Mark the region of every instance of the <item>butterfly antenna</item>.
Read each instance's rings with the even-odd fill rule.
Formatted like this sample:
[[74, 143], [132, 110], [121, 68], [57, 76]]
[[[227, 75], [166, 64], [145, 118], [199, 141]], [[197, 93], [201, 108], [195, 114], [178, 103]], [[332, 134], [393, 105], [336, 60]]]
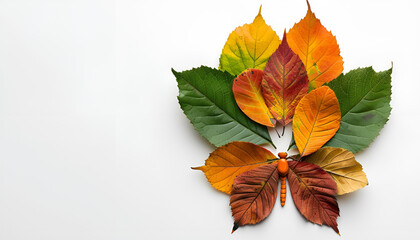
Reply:
[[281, 138], [280, 134], [279, 133], [276, 128], [274, 128], [279, 138]]

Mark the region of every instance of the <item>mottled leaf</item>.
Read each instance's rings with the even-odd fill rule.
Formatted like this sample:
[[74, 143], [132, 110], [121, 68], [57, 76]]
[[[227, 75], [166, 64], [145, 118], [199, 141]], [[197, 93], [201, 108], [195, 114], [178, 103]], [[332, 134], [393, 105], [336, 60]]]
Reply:
[[356, 161], [353, 153], [346, 149], [341, 148], [327, 147], [323, 147], [316, 152], [308, 156], [303, 158], [305, 162], [316, 164], [332, 176], [337, 185], [337, 194], [340, 195], [352, 192], [362, 188], [368, 184], [368, 181], [361, 165], [361, 164]]
[[308, 10], [306, 16], [300, 22], [295, 24], [292, 29], [290, 29], [287, 35], [290, 47], [302, 60], [306, 67], [309, 80], [309, 88], [312, 89], [319, 87], [325, 83], [335, 79], [343, 70], [343, 60], [340, 54], [340, 50], [335, 36], [322, 25], [320, 21], [311, 10], [309, 3], [308, 4]]
[[249, 171], [243, 173], [236, 178], [233, 185], [233, 188], [230, 199], [230, 204], [234, 221], [234, 226], [232, 232], [233, 232], [240, 226], [248, 224], [254, 224], [258, 223], [267, 217], [271, 212], [275, 204], [278, 188], [279, 176], [277, 171], [277, 167], [274, 163], [273, 165], [264, 165]]
[[253, 68], [263, 70], [268, 59], [277, 48], [280, 43], [279, 37], [271, 27], [266, 24], [261, 14], [261, 7], [259, 12], [252, 24], [246, 24], [237, 28], [230, 34], [224, 47], [220, 59], [220, 69], [228, 72], [235, 76], [248, 69]]
[[204, 166], [193, 168], [194, 169], [203, 171], [211, 185], [218, 190], [230, 194], [232, 189], [232, 185], [236, 177], [242, 173], [255, 168], [261, 165], [273, 163], [276, 159], [276, 156], [264, 148], [254, 144], [246, 142], [233, 142], [218, 148], [210, 154], [209, 158], [206, 161]]
[[272, 143], [272, 142], [266, 127], [254, 122], [241, 112], [236, 103], [232, 91], [232, 84], [234, 77], [228, 73], [202, 66], [188, 71], [178, 72], [172, 70], [178, 82], [179, 94], [178, 98], [181, 108], [199, 133], [211, 143], [218, 147], [234, 141], [244, 141], [259, 144]]
[[289, 161], [289, 171], [288, 178], [291, 194], [296, 207], [305, 218], [314, 223], [321, 225], [326, 225], [331, 227], [339, 234], [336, 220], [339, 215], [339, 208], [335, 196], [337, 191], [336, 184], [329, 174], [317, 165], [311, 163], [294, 161]]
[[267, 107], [262, 94], [261, 85], [264, 73], [262, 70], [256, 69], [251, 69], [243, 72], [234, 80], [232, 89], [236, 102], [241, 110], [250, 118], [254, 121], [263, 125], [273, 127], [275, 122], [272, 115]]
[[305, 68], [298, 55], [293, 52], [288, 45], [286, 37], [286, 34], [284, 34], [283, 40], [279, 47], [270, 58], [266, 65], [264, 72], [265, 72], [262, 84], [263, 94], [265, 102], [276, 120], [284, 126], [291, 122], [296, 107], [301, 98], [308, 92], [308, 80]]
[[328, 86], [324, 86], [312, 91], [303, 97], [297, 106], [293, 120], [293, 133], [296, 144], [301, 156], [306, 156], [316, 151], [332, 138], [339, 128], [341, 115], [338, 101], [333, 91]]
[[339, 102], [342, 116], [340, 129], [336, 134], [326, 145], [327, 146], [346, 148], [354, 153], [358, 152], [364, 149], [378, 136], [380, 131], [388, 120], [391, 110], [390, 102], [391, 100], [391, 78], [392, 68], [386, 71], [380, 72], [376, 72], [370, 67], [366, 68], [361, 68], [351, 71], [344, 75], [341, 75], [327, 85], [335, 92]]

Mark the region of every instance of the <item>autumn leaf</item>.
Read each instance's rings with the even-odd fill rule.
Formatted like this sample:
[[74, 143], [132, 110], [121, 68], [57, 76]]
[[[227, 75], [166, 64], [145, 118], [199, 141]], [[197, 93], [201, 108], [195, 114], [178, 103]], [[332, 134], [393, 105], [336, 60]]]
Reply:
[[302, 157], [310, 154], [316, 151], [320, 148], [331, 138], [332, 138], [339, 128], [341, 116], [340, 111], [339, 104], [334, 92], [327, 86], [322, 87], [314, 90], [303, 97], [297, 106], [293, 120], [293, 131], [295, 142]]
[[253, 68], [263, 70], [268, 59], [277, 48], [280, 43], [279, 37], [271, 27], [266, 24], [261, 14], [261, 6], [259, 12], [252, 24], [246, 24], [237, 28], [230, 34], [224, 47], [220, 59], [220, 69], [236, 76], [245, 70]]
[[320, 167], [332, 176], [337, 185], [337, 194], [340, 195], [352, 192], [362, 188], [368, 184], [368, 181], [361, 165], [361, 164], [356, 161], [353, 153], [346, 149], [341, 148], [327, 147], [323, 147], [316, 152], [304, 158], [303, 161], [315, 164]]
[[245, 141], [260, 144], [273, 143], [266, 127], [256, 123], [249, 119], [238, 107], [235, 101], [232, 91], [232, 84], [234, 77], [228, 73], [215, 69], [202, 66], [188, 71], [180, 72], [172, 71], [176, 78], [178, 83], [179, 93], [178, 100], [181, 107], [187, 117], [191, 122], [196, 130], [211, 143], [218, 147], [234, 141]]
[[234, 221], [234, 225], [232, 233], [240, 226], [248, 224], [254, 224], [258, 223], [267, 217], [271, 212], [275, 204], [278, 189], [279, 175], [277, 171], [277, 166], [273, 164], [274, 165], [264, 165], [243, 173], [236, 178], [233, 185], [233, 188], [230, 199], [230, 204]]
[[339, 130], [335, 136], [325, 146], [345, 148], [355, 153], [365, 149], [378, 136], [380, 131], [388, 120], [391, 110], [390, 102], [391, 100], [391, 78], [392, 68], [388, 70], [380, 72], [375, 72], [371, 67], [366, 68], [360, 68], [341, 75], [336, 79], [330, 82], [328, 86], [335, 92], [340, 104], [341, 114], [341, 125]]
[[291, 122], [296, 107], [301, 98], [308, 92], [308, 79], [305, 68], [298, 55], [295, 54], [289, 47], [286, 37], [286, 32], [284, 35], [282, 42], [277, 50], [273, 54], [268, 61], [264, 70], [265, 76], [264, 74], [262, 85], [264, 100], [275, 119], [284, 126]]
[[211, 185], [218, 190], [230, 194], [231, 192], [233, 183], [235, 178], [242, 173], [262, 165], [273, 163], [278, 158], [269, 151], [264, 148], [254, 144], [246, 142], [233, 142], [218, 148], [213, 152], [211, 153], [204, 166], [193, 168], [194, 169], [203, 171]]
[[317, 88], [334, 79], [343, 71], [343, 60], [340, 54], [340, 50], [335, 36], [322, 25], [320, 21], [311, 10], [309, 3], [307, 0], [308, 8], [306, 16], [300, 22], [295, 24], [292, 29], [290, 29], [287, 35], [290, 47], [302, 60], [306, 68], [309, 80], [309, 90]]
[[273, 127], [275, 122], [272, 115], [267, 107], [262, 94], [261, 85], [264, 73], [262, 70], [256, 69], [251, 69], [243, 72], [234, 80], [232, 89], [236, 102], [241, 110], [250, 118], [254, 121], [263, 125]]
[[335, 196], [337, 192], [336, 184], [329, 174], [317, 165], [307, 162], [289, 161], [289, 171], [288, 178], [291, 194], [296, 207], [305, 218], [310, 221], [317, 224], [330, 226], [339, 234], [336, 220], [339, 215], [339, 208]]

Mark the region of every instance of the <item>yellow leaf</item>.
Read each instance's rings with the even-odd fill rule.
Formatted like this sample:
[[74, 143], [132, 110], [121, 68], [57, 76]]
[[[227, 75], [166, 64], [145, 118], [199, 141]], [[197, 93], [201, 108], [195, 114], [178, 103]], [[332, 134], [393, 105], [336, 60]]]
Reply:
[[364, 187], [369, 184], [366, 175], [363, 171], [363, 167], [355, 159], [353, 153], [346, 149], [340, 148], [329, 147], [325, 147], [320, 149], [316, 152], [304, 158], [304, 162], [309, 162], [317, 165], [322, 168], [332, 176], [337, 185], [338, 195], [341, 195], [355, 191]]
[[309, 90], [314, 89], [334, 79], [342, 73], [343, 69], [343, 60], [340, 54], [340, 50], [335, 36], [322, 25], [320, 21], [311, 10], [309, 3], [308, 1], [308, 10], [306, 16], [298, 23], [294, 25], [292, 29], [289, 30], [287, 37], [290, 48], [297, 54], [303, 62], [306, 68], [309, 80]]
[[230, 194], [232, 190], [232, 186], [235, 178], [242, 173], [262, 165], [275, 162], [278, 159], [272, 153], [264, 148], [254, 144], [246, 142], [233, 142], [220, 147], [211, 153], [204, 166], [193, 168], [194, 169], [203, 171], [211, 185], [218, 190]]
[[261, 6], [259, 12], [252, 24], [246, 24], [237, 28], [230, 34], [221, 54], [220, 61], [220, 69], [226, 71], [235, 76], [239, 75], [242, 71], [252, 68], [263, 70], [269, 58], [278, 47], [280, 43], [279, 37], [271, 27], [266, 24], [261, 14]]
[[332, 138], [340, 127], [341, 114], [339, 104], [335, 93], [327, 85], [312, 91], [303, 97], [296, 108], [294, 117], [293, 118], [293, 132], [296, 144], [297, 147], [302, 157], [310, 154], [316, 151]]

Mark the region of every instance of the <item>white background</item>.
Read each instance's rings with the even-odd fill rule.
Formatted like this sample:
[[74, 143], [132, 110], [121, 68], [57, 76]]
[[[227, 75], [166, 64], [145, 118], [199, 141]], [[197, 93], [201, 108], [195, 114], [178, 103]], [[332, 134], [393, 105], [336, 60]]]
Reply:
[[[418, 177], [420, 159], [417, 155], [420, 133], [419, 90], [420, 20], [418, 1], [400, 0], [354, 1], [311, 0], [312, 9], [325, 26], [337, 36], [345, 63], [344, 72], [359, 67], [373, 66], [376, 71], [387, 70], [394, 63], [391, 118], [381, 134], [368, 149], [356, 155], [368, 176], [369, 184], [366, 188], [338, 198], [341, 216], [338, 220], [341, 238], [331, 229], [306, 222], [296, 209], [289, 195], [283, 209], [277, 202], [271, 215], [259, 225], [242, 227], [231, 236], [232, 221], [228, 196], [213, 189], [201, 172], [190, 170], [191, 166], [200, 166], [214, 148], [195, 131], [180, 109], [176, 98], [178, 90], [170, 68], [180, 71], [203, 65], [217, 67], [220, 54], [229, 33], [242, 24], [252, 22], [261, 3], [263, 18], [280, 34], [306, 15], [306, 1], [281, 0], [265, 1], [119, 1], [105, 0], [39, 1], [0, 0], [0, 240], [29, 239], [213, 239], [413, 239], [418, 233], [420, 216]], [[290, 138], [290, 127], [282, 140], [270, 133], [280, 150], [285, 150]]]

